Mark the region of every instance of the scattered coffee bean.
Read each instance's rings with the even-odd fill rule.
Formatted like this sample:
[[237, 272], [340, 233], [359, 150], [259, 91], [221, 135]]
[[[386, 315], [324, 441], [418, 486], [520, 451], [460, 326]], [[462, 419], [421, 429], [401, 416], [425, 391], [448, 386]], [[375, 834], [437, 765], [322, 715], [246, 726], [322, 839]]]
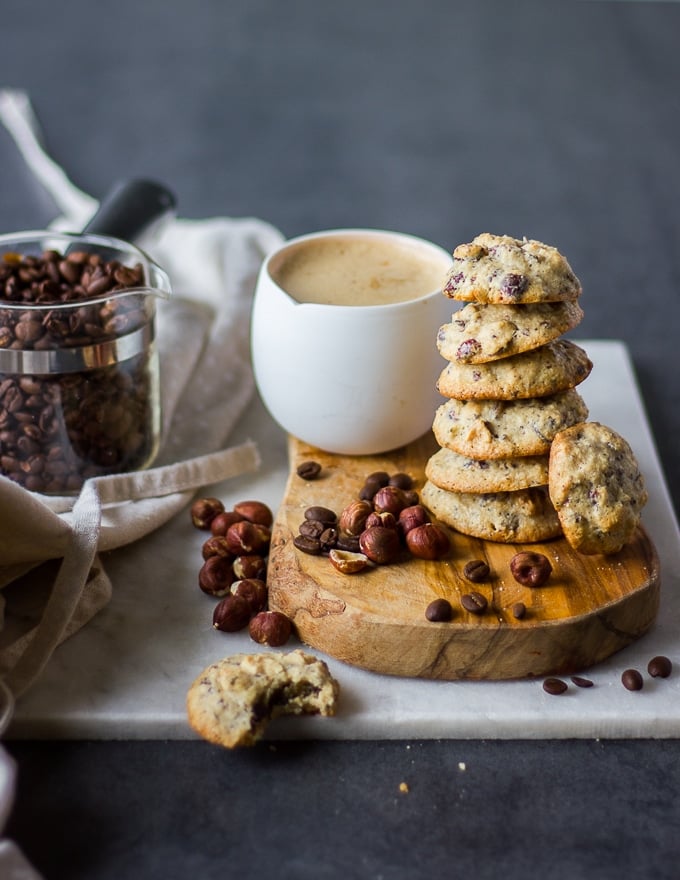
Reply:
[[325, 524], [326, 525], [335, 525], [337, 521], [337, 514], [331, 509], [321, 506], [311, 506], [304, 513], [304, 518], [307, 520], [315, 520]]
[[637, 691], [642, 689], [644, 684], [642, 675], [637, 669], [626, 669], [621, 676], [621, 680], [624, 687], [628, 690], [633, 691]]
[[650, 676], [665, 678], [669, 677], [672, 671], [672, 661], [667, 657], [660, 655], [650, 659], [647, 670]]
[[301, 463], [296, 470], [297, 475], [303, 479], [309, 481], [317, 479], [321, 471], [321, 465], [315, 461], [310, 460]]
[[514, 618], [519, 620], [523, 619], [526, 615], [527, 610], [525, 604], [522, 602], [517, 602], [512, 605], [511, 611]]
[[474, 592], [472, 593], [461, 595], [461, 604], [465, 610], [471, 613], [479, 615], [484, 613], [488, 605], [486, 597], [478, 592]]
[[551, 695], [559, 695], [563, 694], [568, 690], [568, 686], [566, 682], [556, 677], [549, 677], [544, 680], [542, 687], [545, 692]]
[[360, 552], [360, 535], [353, 535], [339, 534], [336, 544], [336, 548], [348, 552], [356, 553]]
[[319, 555], [321, 552], [321, 547], [319, 539], [310, 537], [303, 535], [297, 535], [293, 540], [294, 546], [299, 550], [310, 555]]
[[318, 539], [326, 528], [326, 525], [318, 520], [312, 520], [304, 520], [300, 525], [298, 530], [300, 535], [311, 538]]
[[571, 676], [571, 680], [574, 685], [581, 688], [589, 688], [593, 686], [593, 682], [586, 678], [579, 676]]
[[326, 527], [319, 537], [319, 541], [321, 552], [326, 553], [335, 547], [337, 543], [338, 533], [337, 529], [333, 527]]
[[446, 622], [451, 620], [453, 616], [453, 609], [451, 604], [446, 598], [439, 598], [430, 602], [425, 611], [425, 616], [428, 621], [435, 622]]
[[400, 472], [389, 476], [388, 485], [395, 486], [405, 491], [412, 489], [413, 483], [412, 477], [408, 474]]
[[487, 563], [482, 560], [473, 560], [466, 563], [463, 570], [463, 574], [469, 581], [477, 583], [486, 580], [490, 573], [490, 569]]

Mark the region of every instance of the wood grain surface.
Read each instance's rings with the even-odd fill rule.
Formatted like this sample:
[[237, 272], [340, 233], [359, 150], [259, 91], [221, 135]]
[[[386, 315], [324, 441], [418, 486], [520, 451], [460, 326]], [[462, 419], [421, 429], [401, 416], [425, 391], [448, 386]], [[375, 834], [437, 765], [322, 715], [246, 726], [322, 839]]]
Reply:
[[[270, 607], [288, 614], [302, 642], [348, 664], [385, 674], [436, 679], [505, 679], [573, 673], [588, 668], [635, 641], [650, 628], [658, 612], [660, 581], [659, 563], [655, 547], [642, 527], [628, 546], [613, 556], [586, 556], [575, 553], [564, 539], [529, 545], [495, 543], [468, 537], [451, 530], [452, 548], [446, 559], [431, 562], [415, 559], [406, 552], [400, 561], [349, 576], [336, 571], [327, 557], [306, 555], [294, 548], [293, 539], [308, 507], [319, 504], [339, 511], [356, 498], [366, 476], [372, 471], [407, 472], [414, 478], [416, 490], [423, 486], [425, 461], [436, 447], [430, 433], [415, 443], [381, 457], [334, 456], [289, 438], [290, 473], [285, 494], [274, 524], [268, 572]], [[531, 589], [515, 582], [508, 566], [513, 555], [526, 548], [546, 554], [554, 569], [545, 586]], [[448, 598], [455, 610], [452, 622], [430, 623], [423, 614], [428, 604], [438, 596]], [[466, 561], [484, 559], [491, 571], [488, 582], [472, 584], [461, 574]], [[484, 594], [489, 606], [481, 617], [465, 611], [460, 602], [461, 595], [474, 591]], [[296, 475], [297, 464], [312, 458], [323, 466], [318, 480], [306, 481]], [[510, 610], [516, 601], [526, 604], [526, 617], [517, 621]]]

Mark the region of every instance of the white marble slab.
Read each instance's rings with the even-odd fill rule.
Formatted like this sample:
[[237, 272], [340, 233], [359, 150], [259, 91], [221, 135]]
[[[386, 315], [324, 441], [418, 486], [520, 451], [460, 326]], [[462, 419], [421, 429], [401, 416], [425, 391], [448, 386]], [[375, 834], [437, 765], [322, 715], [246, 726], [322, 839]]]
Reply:
[[[545, 695], [538, 681], [502, 682], [436, 682], [379, 676], [325, 657], [342, 687], [341, 710], [336, 718], [280, 719], [269, 728], [269, 738], [367, 739], [372, 738], [459, 738], [680, 737], [680, 536], [627, 351], [621, 343], [610, 341], [582, 341], [594, 363], [593, 373], [581, 388], [593, 418], [612, 426], [629, 440], [641, 464], [651, 496], [643, 520], [658, 549], [662, 566], [662, 600], [659, 621], [645, 638], [589, 671], [595, 686], [587, 691], [573, 687], [562, 697]], [[246, 634], [221, 634], [211, 627], [212, 601], [200, 593], [196, 584], [203, 533], [195, 531], [184, 513], [158, 532], [132, 546], [108, 555], [106, 566], [115, 587], [111, 604], [89, 625], [57, 650], [43, 677], [19, 702], [8, 736], [15, 738], [171, 739], [195, 738], [186, 722], [184, 704], [187, 687], [204, 666], [231, 652], [256, 649]], [[264, 500], [275, 509], [281, 499], [287, 474], [285, 437], [257, 402], [233, 440], [251, 437], [259, 443], [264, 467], [257, 475], [209, 488], [228, 505], [247, 497]], [[632, 693], [621, 687], [620, 674], [627, 666], [644, 670], [650, 657], [664, 653], [674, 660], [676, 674], [667, 680], [645, 678], [644, 690]]]

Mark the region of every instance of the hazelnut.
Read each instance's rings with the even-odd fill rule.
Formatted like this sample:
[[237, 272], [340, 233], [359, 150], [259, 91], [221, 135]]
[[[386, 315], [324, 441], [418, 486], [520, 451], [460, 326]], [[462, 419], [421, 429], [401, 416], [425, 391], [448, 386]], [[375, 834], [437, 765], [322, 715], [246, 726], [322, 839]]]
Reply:
[[531, 551], [526, 551], [515, 554], [510, 562], [510, 569], [513, 576], [517, 582], [525, 586], [532, 587], [539, 587], [546, 583], [552, 571], [552, 567], [547, 557], [542, 554]]
[[418, 526], [423, 525], [430, 522], [430, 516], [426, 509], [421, 505], [417, 504], [405, 508], [400, 512], [398, 522], [399, 528], [403, 535], [405, 535], [414, 528]]
[[212, 556], [223, 556], [232, 559], [234, 558], [230, 551], [224, 536], [216, 535], [218, 536], [213, 535], [205, 541], [202, 547], [202, 557], [205, 560]]
[[273, 611], [261, 611], [252, 618], [249, 623], [249, 635], [255, 642], [272, 647], [283, 646], [289, 639], [292, 632], [292, 624], [289, 618], [281, 612]]
[[225, 536], [230, 526], [236, 522], [242, 521], [243, 517], [233, 511], [224, 511], [216, 516], [212, 521], [210, 525], [210, 530], [213, 535]]
[[230, 590], [232, 594], [243, 598], [248, 602], [252, 616], [266, 608], [268, 592], [265, 581], [255, 578], [243, 578], [232, 583]]
[[329, 552], [329, 558], [334, 568], [338, 571], [344, 574], [355, 574], [365, 569], [369, 564], [369, 559], [365, 554], [358, 552], [347, 551], [335, 548]]
[[235, 576], [239, 579], [253, 579], [265, 580], [266, 576], [266, 563], [263, 557], [258, 555], [242, 555], [236, 557], [233, 561], [232, 565]]
[[220, 597], [228, 594], [234, 578], [232, 566], [232, 558], [216, 555], [205, 560], [199, 572], [198, 580], [201, 590], [211, 596]]
[[360, 536], [360, 551], [377, 564], [387, 564], [393, 562], [400, 553], [401, 547], [399, 537], [395, 529], [382, 526], [375, 526], [364, 531]]
[[219, 499], [211, 497], [198, 499], [191, 505], [191, 517], [192, 523], [197, 529], [206, 530], [210, 529], [211, 523], [216, 516], [224, 511], [224, 505]]
[[387, 512], [378, 513], [372, 512], [367, 518], [365, 526], [365, 529], [373, 528], [377, 526], [381, 526], [394, 529], [397, 527], [397, 520], [393, 513]]
[[273, 514], [270, 508], [262, 502], [249, 500], [247, 501], [242, 501], [234, 505], [233, 511], [238, 514], [244, 519], [257, 524], [270, 528], [273, 522]]
[[247, 520], [242, 520], [231, 525], [226, 534], [226, 540], [230, 550], [235, 556], [246, 555], [259, 555], [263, 556], [267, 554], [271, 537], [271, 532], [269, 528], [257, 523], [253, 523]]
[[397, 517], [403, 508], [407, 506], [404, 497], [404, 491], [398, 487], [389, 485], [381, 488], [377, 491], [373, 499], [373, 506], [376, 513], [388, 512]]
[[357, 500], [350, 503], [341, 513], [338, 521], [338, 525], [341, 532], [350, 535], [360, 535], [364, 529], [367, 518], [372, 512], [372, 506], [367, 500]]
[[448, 553], [450, 546], [450, 540], [448, 534], [440, 527], [432, 523], [425, 523], [414, 528], [406, 533], [406, 543], [409, 550], [413, 555], [419, 558], [429, 560], [439, 559]]
[[244, 629], [248, 623], [251, 617], [251, 610], [250, 605], [244, 597], [228, 593], [216, 606], [213, 613], [213, 627], [221, 631], [228, 632], [235, 632]]

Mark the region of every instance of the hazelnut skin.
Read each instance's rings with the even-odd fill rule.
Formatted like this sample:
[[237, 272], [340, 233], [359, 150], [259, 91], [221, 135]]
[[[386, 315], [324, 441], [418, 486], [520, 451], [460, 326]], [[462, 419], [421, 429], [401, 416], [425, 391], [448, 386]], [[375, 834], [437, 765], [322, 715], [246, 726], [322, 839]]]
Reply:
[[254, 616], [249, 623], [249, 635], [255, 642], [272, 647], [278, 647], [284, 645], [289, 639], [292, 633], [292, 624], [289, 618], [281, 612], [273, 611], [262, 611]]
[[215, 517], [224, 511], [224, 504], [217, 498], [210, 497], [198, 499], [192, 504], [191, 511], [191, 517], [192, 523], [197, 529], [206, 530], [210, 529], [211, 524]]
[[235, 556], [250, 555], [266, 555], [268, 551], [271, 537], [271, 532], [269, 528], [257, 523], [253, 523], [247, 520], [242, 520], [231, 525], [227, 531], [226, 538], [229, 549]]
[[233, 511], [238, 514], [244, 519], [257, 524], [270, 528], [273, 522], [273, 514], [270, 508], [264, 502], [248, 500], [242, 501], [234, 505]]
[[432, 523], [425, 523], [414, 528], [407, 532], [406, 541], [409, 551], [418, 558], [429, 560], [435, 560], [441, 558], [448, 553], [450, 546], [450, 540], [448, 534], [440, 527]]
[[396, 560], [401, 550], [401, 544], [396, 529], [383, 526], [375, 526], [364, 531], [360, 536], [360, 550], [368, 559], [377, 564], [388, 564]]
[[199, 572], [198, 580], [200, 589], [208, 595], [218, 597], [226, 596], [229, 592], [234, 576], [231, 557], [215, 555], [205, 560]]
[[243, 629], [247, 626], [251, 616], [251, 610], [250, 605], [245, 598], [229, 593], [215, 607], [213, 614], [213, 627], [224, 632], [235, 632]]

